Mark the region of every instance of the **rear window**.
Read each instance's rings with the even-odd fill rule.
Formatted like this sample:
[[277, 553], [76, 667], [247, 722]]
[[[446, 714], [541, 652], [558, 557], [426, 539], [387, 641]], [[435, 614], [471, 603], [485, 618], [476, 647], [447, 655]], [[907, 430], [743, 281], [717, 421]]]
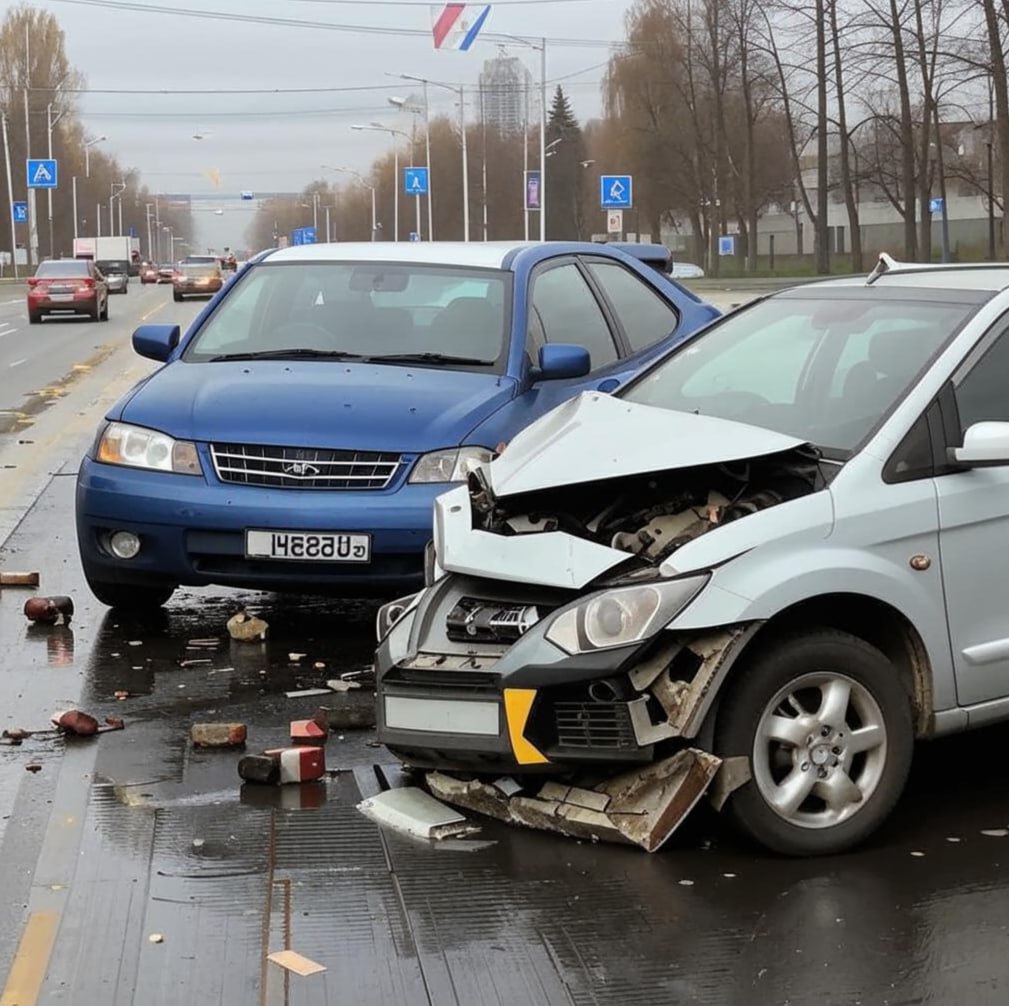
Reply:
[[45, 278], [85, 277], [89, 275], [88, 265], [87, 261], [63, 260], [44, 262], [39, 265], [35, 273], [36, 277]]
[[117, 260], [112, 261], [101, 261], [97, 263], [98, 268], [104, 273], [119, 274], [129, 272], [128, 262]]
[[431, 365], [499, 372], [508, 353], [506, 336], [510, 301], [510, 275], [502, 271], [443, 266], [339, 262], [263, 264], [247, 273], [224, 299], [187, 349], [185, 360], [204, 361], [228, 355], [308, 350], [315, 352], [349, 353], [374, 359], [397, 354], [436, 354], [458, 360], [431, 361]]
[[179, 271], [183, 276], [195, 278], [215, 276], [218, 272], [218, 268], [213, 265], [191, 264], [183, 264]]

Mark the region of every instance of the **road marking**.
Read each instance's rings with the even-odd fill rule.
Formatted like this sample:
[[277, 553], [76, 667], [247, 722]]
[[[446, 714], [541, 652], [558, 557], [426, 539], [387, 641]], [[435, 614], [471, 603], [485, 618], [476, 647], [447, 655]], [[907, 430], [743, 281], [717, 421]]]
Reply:
[[143, 315], [140, 319], [141, 322], [144, 322], [150, 318], [154, 314], [158, 311], [162, 309], [167, 303], [167, 301], [164, 301], [150, 311]]
[[13, 368], [25, 363], [27, 358], [12, 362], [9, 366], [9, 368]]
[[55, 941], [61, 913], [54, 910], [33, 913], [29, 918], [21, 939], [0, 1000], [0, 1006], [36, 1006]]

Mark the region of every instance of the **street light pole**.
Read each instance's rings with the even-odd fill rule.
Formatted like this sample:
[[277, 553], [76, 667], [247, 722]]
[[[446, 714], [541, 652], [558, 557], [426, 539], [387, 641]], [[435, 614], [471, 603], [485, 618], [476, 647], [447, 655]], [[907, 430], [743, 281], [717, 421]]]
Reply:
[[0, 115], [0, 121], [2, 121], [2, 129], [6, 167], [9, 204], [9, 217], [11, 237], [11, 253], [14, 279], [18, 279], [17, 255], [12, 176], [8, 135], [8, 119], [5, 109]]
[[78, 217], [77, 177], [77, 176], [72, 176], [72, 197], [73, 219], [73, 237], [76, 242], [79, 228]]
[[428, 83], [425, 79], [423, 83], [423, 91], [425, 122], [425, 135], [426, 157], [425, 162], [428, 172], [427, 216], [428, 220], [428, 241], [434, 241], [433, 216], [433, 185], [431, 164], [430, 112], [428, 94]]
[[540, 141], [540, 242], [546, 242], [547, 187], [546, 182], [546, 142], [547, 110], [546, 106], [547, 94], [547, 71], [546, 38], [542, 38], [540, 50], [541, 60], [541, 106]]

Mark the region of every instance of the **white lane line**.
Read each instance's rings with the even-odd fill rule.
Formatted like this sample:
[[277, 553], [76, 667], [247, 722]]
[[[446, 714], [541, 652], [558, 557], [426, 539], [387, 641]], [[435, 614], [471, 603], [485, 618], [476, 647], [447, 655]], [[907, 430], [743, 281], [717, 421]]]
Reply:
[[20, 359], [22, 360], [15, 361], [9, 364], [9, 368], [13, 368], [18, 366], [26, 362], [26, 359]]

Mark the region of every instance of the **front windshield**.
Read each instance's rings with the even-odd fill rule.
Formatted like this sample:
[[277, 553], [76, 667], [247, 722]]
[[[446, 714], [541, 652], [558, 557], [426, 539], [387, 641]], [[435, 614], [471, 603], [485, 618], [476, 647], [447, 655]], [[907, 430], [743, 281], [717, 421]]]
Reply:
[[630, 386], [624, 397], [637, 403], [738, 421], [794, 436], [825, 449], [846, 454], [854, 450], [879, 421], [900, 400], [921, 371], [976, 308], [975, 304], [883, 298], [867, 292], [865, 297], [809, 295], [772, 298], [728, 318], [682, 348]]
[[345, 354], [373, 359], [404, 356], [421, 365], [471, 367], [492, 373], [506, 355], [505, 331], [507, 314], [508, 274], [500, 271], [444, 266], [321, 261], [259, 265], [244, 273], [188, 347], [183, 359], [193, 362], [260, 354]]

